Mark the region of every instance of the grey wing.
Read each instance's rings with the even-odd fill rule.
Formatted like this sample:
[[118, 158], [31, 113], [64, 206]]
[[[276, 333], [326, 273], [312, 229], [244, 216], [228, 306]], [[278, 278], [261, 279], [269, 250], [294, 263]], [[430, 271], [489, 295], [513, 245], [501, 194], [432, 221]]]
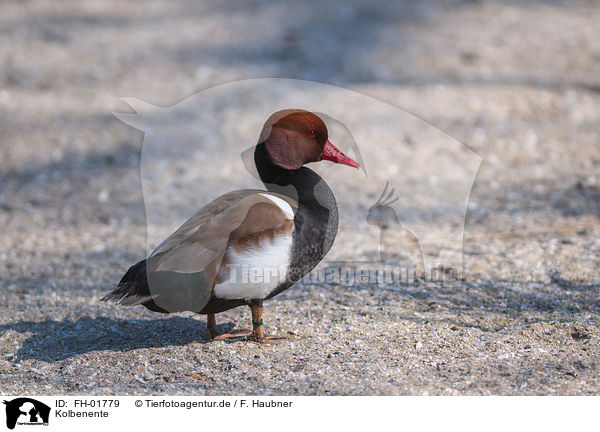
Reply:
[[[264, 192], [255, 190], [243, 190], [226, 194], [212, 202], [193, 216], [159, 246], [150, 256], [147, 261], [147, 278], [149, 290], [154, 301], [160, 308], [173, 312], [186, 310], [201, 311], [211, 298], [213, 288], [232, 234], [236, 237], [242, 231], [250, 235], [265, 229], [265, 223], [256, 224], [251, 210], [258, 205], [272, 207], [274, 215], [282, 212], [270, 199], [264, 196]], [[291, 205], [296, 204], [287, 200]]]
[[244, 189], [230, 192], [219, 197], [212, 201], [189, 218], [185, 223], [166, 239], [152, 252], [151, 257], [165, 252], [175, 247], [188, 238], [197, 232], [212, 219], [238, 202], [249, 196], [263, 192], [255, 189]]

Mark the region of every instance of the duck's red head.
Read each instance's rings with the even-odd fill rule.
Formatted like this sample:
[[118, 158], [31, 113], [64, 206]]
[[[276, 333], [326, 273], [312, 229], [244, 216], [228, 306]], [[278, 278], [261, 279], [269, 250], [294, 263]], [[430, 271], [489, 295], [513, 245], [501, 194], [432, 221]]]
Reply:
[[269, 157], [274, 164], [288, 170], [297, 169], [307, 163], [327, 160], [359, 168], [359, 164], [345, 155], [328, 140], [328, 133], [325, 123], [316, 115], [310, 112], [301, 110], [284, 110], [275, 113], [268, 119], [263, 128], [261, 135], [260, 142], [264, 142]]

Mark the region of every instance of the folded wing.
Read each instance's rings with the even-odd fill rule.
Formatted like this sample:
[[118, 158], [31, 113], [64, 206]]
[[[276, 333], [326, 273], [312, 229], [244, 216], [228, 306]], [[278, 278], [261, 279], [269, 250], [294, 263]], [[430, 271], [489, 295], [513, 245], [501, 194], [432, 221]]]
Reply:
[[114, 300], [118, 303], [126, 305], [143, 304], [153, 310], [165, 312], [191, 311], [199, 312], [207, 305], [214, 293], [213, 288], [217, 279], [223, 275], [222, 267], [225, 254], [229, 248], [251, 247], [251, 243], [264, 236], [268, 236], [281, 231], [285, 225], [291, 230], [290, 215], [283, 207], [295, 209], [298, 205], [287, 197], [256, 190], [240, 190], [223, 195], [210, 203], [195, 214], [157, 247], [147, 259], [130, 268], [115, 290], [111, 291], [103, 300]]

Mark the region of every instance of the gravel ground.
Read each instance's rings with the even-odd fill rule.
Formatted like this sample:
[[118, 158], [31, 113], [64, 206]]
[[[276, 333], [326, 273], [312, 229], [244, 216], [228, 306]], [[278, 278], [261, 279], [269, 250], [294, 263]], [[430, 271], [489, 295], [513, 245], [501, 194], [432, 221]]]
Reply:
[[[583, 395], [600, 393], [600, 129], [600, 6], [594, 1], [502, 1], [346, 2], [308, 3], [297, 11], [297, 2], [219, 2], [219, 7], [190, 1], [134, 3], [111, 2], [31, 1], [0, 4], [0, 288], [0, 394], [430, 394], [545, 394]], [[203, 317], [183, 313], [164, 317], [141, 308], [124, 309], [97, 301], [146, 250], [146, 215], [142, 193], [140, 161], [143, 134], [116, 119], [110, 112], [129, 109], [118, 98], [131, 95], [167, 107], [197, 91], [230, 81], [262, 77], [297, 78], [335, 84], [382, 100], [415, 114], [468, 146], [483, 158], [471, 195], [464, 232], [463, 283], [437, 287], [421, 284], [354, 285], [324, 284], [296, 286], [265, 304], [266, 332], [286, 338], [267, 344], [206, 340]], [[450, 216], [425, 206], [424, 198], [415, 197], [413, 207], [399, 207], [399, 216], [432, 233]], [[427, 180], [427, 166], [418, 164], [393, 179], [406, 196]], [[340, 235], [335, 247], [364, 260], [373, 259], [361, 236]], [[247, 328], [250, 317], [246, 307], [217, 315], [222, 329]], [[382, 182], [361, 189], [355, 208], [365, 210], [375, 200]], [[415, 154], [437, 158], [430, 148], [413, 144]], [[376, 143], [359, 148], [364, 155], [378, 151]], [[423, 246], [424, 254], [435, 254], [435, 244]], [[412, 139], [404, 137], [404, 148], [410, 148]]]

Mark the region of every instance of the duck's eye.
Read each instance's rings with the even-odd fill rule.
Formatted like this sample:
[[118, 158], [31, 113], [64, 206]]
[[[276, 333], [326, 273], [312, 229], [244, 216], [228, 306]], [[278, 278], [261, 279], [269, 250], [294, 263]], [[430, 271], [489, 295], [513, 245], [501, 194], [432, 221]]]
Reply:
[[317, 136], [316, 135], [315, 131], [313, 130], [311, 130], [308, 132], [308, 136], [313, 137]]

